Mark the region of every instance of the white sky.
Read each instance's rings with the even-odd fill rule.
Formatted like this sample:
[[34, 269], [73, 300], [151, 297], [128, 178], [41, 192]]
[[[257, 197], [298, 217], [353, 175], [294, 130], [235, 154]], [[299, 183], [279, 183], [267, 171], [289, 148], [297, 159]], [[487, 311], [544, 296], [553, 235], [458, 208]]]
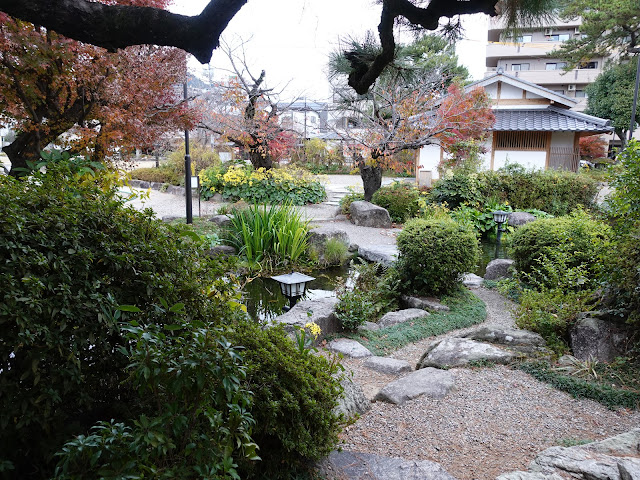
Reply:
[[[292, 98], [304, 95], [315, 100], [326, 100], [330, 93], [326, 72], [328, 54], [337, 48], [340, 40], [350, 36], [361, 38], [367, 30], [375, 31], [379, 22], [381, 7], [370, 0], [285, 0], [269, 1], [249, 0], [229, 24], [222, 37], [228, 43], [237, 45], [244, 39], [247, 62], [253, 74], [258, 75], [263, 68], [266, 72], [267, 86], [285, 90], [282, 98]], [[460, 62], [467, 66], [475, 79], [481, 79], [484, 73], [487, 17], [483, 15], [468, 16], [465, 22], [467, 40], [460, 41], [457, 47]], [[209, 0], [176, 0], [172, 11], [186, 15], [198, 15]], [[228, 75], [226, 57], [220, 52], [215, 50], [209, 68], [214, 79], [224, 78]], [[208, 71], [193, 58], [190, 66], [196, 69]]]

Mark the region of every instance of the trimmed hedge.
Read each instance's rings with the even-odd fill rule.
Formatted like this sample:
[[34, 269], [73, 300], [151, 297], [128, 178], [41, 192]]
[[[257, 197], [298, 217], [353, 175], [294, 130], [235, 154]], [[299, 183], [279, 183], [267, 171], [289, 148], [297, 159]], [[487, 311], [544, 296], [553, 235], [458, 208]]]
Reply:
[[414, 185], [403, 182], [395, 182], [388, 186], [383, 186], [374, 193], [372, 199], [373, 203], [388, 210], [388, 211], [393, 222], [403, 223], [409, 219], [417, 216], [419, 207], [418, 200], [420, 196], [420, 192]]
[[437, 219], [415, 219], [407, 222], [402, 232], [398, 235], [397, 242], [399, 253], [399, 258], [397, 262], [397, 270], [408, 291], [420, 294], [445, 294], [453, 291], [459, 284], [463, 274], [474, 269], [478, 259], [479, 251], [477, 238], [472, 228], [468, 225], [459, 224], [447, 217]]

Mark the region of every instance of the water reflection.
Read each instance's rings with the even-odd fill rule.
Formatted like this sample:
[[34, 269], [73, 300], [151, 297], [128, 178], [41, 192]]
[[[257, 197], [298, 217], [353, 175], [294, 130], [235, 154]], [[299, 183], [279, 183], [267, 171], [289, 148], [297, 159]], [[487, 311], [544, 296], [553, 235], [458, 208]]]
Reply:
[[505, 244], [501, 243], [497, 251], [497, 257], [496, 254], [496, 237], [491, 237], [489, 238], [483, 238], [480, 242], [480, 255], [478, 267], [474, 273], [480, 276], [484, 276], [487, 264], [492, 260], [499, 258], [509, 258], [509, 251]]
[[[282, 307], [289, 302], [281, 293], [277, 282], [269, 278], [256, 278], [244, 286], [243, 295], [248, 314], [254, 319], [261, 322], [268, 322], [283, 312]], [[307, 273], [317, 278], [308, 284], [306, 294], [299, 301], [314, 299], [335, 297], [335, 288], [340, 279], [346, 278], [349, 271], [349, 266], [313, 271]]]

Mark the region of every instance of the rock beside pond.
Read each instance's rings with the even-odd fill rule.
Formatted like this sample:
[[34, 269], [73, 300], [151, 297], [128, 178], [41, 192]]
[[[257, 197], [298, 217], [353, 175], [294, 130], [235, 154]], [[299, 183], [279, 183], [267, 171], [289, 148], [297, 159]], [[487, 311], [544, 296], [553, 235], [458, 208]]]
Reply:
[[318, 464], [319, 473], [323, 478], [334, 479], [365, 480], [456, 480], [440, 464], [426, 460], [418, 461], [395, 458], [372, 454], [346, 451], [333, 452]]
[[341, 338], [331, 341], [326, 347], [331, 351], [337, 352], [349, 357], [356, 358], [361, 358], [373, 356], [372, 352], [355, 340]]
[[398, 248], [394, 245], [375, 245], [371, 246], [358, 246], [358, 255], [369, 262], [378, 263], [386, 266], [390, 266], [397, 260], [398, 254]]
[[343, 230], [328, 226], [322, 226], [311, 229], [309, 233], [308, 246], [313, 249], [318, 253], [319, 261], [324, 263], [325, 257], [326, 245], [327, 241], [332, 240], [338, 241], [348, 248], [349, 244], [349, 238], [346, 232]]
[[442, 398], [452, 389], [455, 384], [455, 379], [452, 373], [450, 372], [433, 368], [425, 368], [416, 371], [390, 383], [381, 389], [375, 397], [373, 401], [381, 401], [398, 405], [402, 405], [407, 401], [425, 395], [432, 398], [438, 399]]
[[340, 383], [343, 388], [343, 392], [339, 399], [334, 411], [338, 415], [343, 414], [345, 419], [349, 419], [357, 415], [361, 415], [371, 408], [371, 403], [364, 394], [360, 385], [352, 381], [351, 377], [343, 376]]
[[209, 221], [221, 227], [225, 227], [230, 225], [232, 222], [231, 218], [227, 215], [219, 214], [220, 215], [215, 215], [210, 218]]
[[388, 312], [380, 319], [378, 323], [381, 328], [383, 328], [421, 318], [428, 316], [430, 314], [425, 310], [415, 308], [411, 308], [392, 312]]
[[516, 356], [512, 353], [489, 344], [477, 342], [476, 341], [463, 338], [448, 338], [433, 342], [419, 360], [417, 368], [422, 369], [429, 367], [444, 368], [464, 366], [471, 362], [484, 361], [502, 364], [510, 363]]
[[391, 219], [387, 210], [383, 208], [366, 201], [355, 201], [350, 204], [350, 210], [351, 220], [355, 225], [359, 226], [379, 228], [391, 228]]
[[570, 331], [571, 348], [575, 357], [581, 360], [587, 360], [592, 358], [602, 362], [611, 362], [617, 357], [625, 354], [630, 343], [633, 332], [628, 326], [607, 320], [598, 317], [596, 311], [579, 319]]
[[406, 308], [414, 308], [421, 309], [434, 312], [443, 311], [450, 311], [449, 307], [440, 303], [437, 299], [433, 298], [425, 297], [416, 297], [412, 296], [402, 295], [401, 298], [401, 305]]
[[364, 366], [372, 370], [382, 373], [396, 375], [403, 373], [409, 372], [413, 369], [407, 361], [384, 357], [372, 356], [364, 364]]
[[508, 216], [507, 222], [509, 226], [517, 227], [521, 226], [525, 224], [536, 220], [536, 217], [532, 214], [525, 212], [511, 212]]
[[514, 263], [514, 260], [508, 259], [494, 259], [487, 264], [484, 279], [489, 280], [496, 280], [504, 278], [508, 278], [512, 276], [510, 269]]
[[307, 323], [314, 322], [321, 328], [321, 334], [315, 342], [316, 345], [324, 336], [338, 332], [340, 329], [340, 325], [339, 321], [335, 315], [335, 308], [338, 302], [338, 298], [319, 298], [321, 299], [307, 300], [298, 303], [289, 311], [275, 318], [274, 322], [282, 323], [287, 331], [293, 334], [297, 330], [304, 327]]

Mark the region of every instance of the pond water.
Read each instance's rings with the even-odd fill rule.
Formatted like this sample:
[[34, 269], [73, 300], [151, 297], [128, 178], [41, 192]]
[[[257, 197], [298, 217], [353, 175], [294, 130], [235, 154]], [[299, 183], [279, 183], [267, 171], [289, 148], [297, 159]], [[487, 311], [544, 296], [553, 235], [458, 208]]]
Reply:
[[[247, 311], [252, 318], [261, 322], [268, 322], [282, 313], [284, 305], [289, 303], [281, 293], [279, 283], [269, 278], [256, 278], [245, 285], [243, 292], [244, 302], [247, 307]], [[308, 284], [306, 295], [300, 300], [335, 297], [335, 289], [340, 280], [347, 278], [349, 271], [349, 265], [341, 267], [307, 272], [304, 273], [317, 278]], [[495, 238], [484, 239], [480, 242], [481, 252], [478, 266], [475, 272], [477, 275], [484, 276], [487, 263], [496, 258], [507, 258], [507, 249], [502, 243], [496, 255], [496, 245]]]

